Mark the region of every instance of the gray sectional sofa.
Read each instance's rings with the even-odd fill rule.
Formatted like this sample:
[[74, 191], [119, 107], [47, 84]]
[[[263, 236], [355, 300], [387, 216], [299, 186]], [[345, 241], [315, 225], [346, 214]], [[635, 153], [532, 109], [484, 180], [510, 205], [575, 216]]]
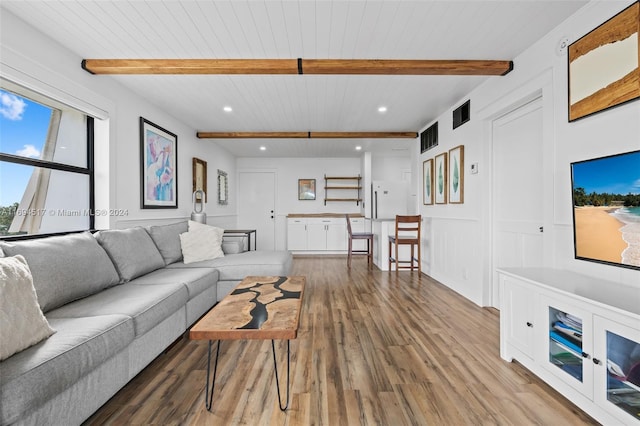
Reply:
[[0, 424], [65, 425], [78, 424], [85, 420], [189, 328], [201, 316], [247, 275], [289, 275], [293, 258], [288, 251], [244, 251], [238, 242], [223, 242], [224, 257], [188, 264], [183, 263], [179, 234], [187, 231], [187, 221], [175, 224], [104, 231], [93, 234], [87, 232], [30, 240], [0, 242], [3, 256], [23, 255], [29, 265], [40, 306], [55, 334], [44, 340], [0, 362]]

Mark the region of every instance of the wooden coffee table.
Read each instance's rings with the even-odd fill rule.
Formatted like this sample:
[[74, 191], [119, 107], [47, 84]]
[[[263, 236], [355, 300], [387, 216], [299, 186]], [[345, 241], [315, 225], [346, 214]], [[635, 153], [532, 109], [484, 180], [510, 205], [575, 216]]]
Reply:
[[[221, 340], [255, 339], [272, 341], [272, 349], [279, 406], [282, 411], [288, 409], [290, 384], [290, 340], [297, 337], [302, 300], [305, 282], [305, 276], [248, 276], [229, 294], [200, 319], [190, 330], [189, 337], [194, 340], [209, 340], [205, 400], [206, 408], [211, 412], [220, 346]], [[283, 406], [281, 399], [274, 339], [287, 339], [287, 391], [286, 402]], [[209, 386], [212, 342], [217, 339], [216, 355], [213, 376]]]

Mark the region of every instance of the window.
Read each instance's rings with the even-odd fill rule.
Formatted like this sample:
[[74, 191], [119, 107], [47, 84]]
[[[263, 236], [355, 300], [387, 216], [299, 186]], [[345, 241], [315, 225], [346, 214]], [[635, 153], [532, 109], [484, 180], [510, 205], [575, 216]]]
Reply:
[[93, 118], [77, 110], [4, 80], [0, 80], [0, 237], [22, 235], [49, 234], [92, 229], [94, 225], [93, 176]]

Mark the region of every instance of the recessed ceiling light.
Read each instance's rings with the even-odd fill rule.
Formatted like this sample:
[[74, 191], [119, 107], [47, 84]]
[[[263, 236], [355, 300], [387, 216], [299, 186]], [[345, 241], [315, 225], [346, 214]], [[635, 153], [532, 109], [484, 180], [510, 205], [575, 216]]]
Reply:
[[378, 112], [383, 113], [387, 111], [387, 107], [385, 106], [381, 106], [378, 108]]
[[226, 112], [231, 112], [233, 111], [232, 107], [228, 106], [224, 106], [223, 110]]
[[356, 146], [355, 148], [356, 150], [360, 150], [363, 148], [360, 146]]
[[263, 151], [267, 150], [266, 149], [266, 147], [264, 146], [260, 146], [260, 150]]

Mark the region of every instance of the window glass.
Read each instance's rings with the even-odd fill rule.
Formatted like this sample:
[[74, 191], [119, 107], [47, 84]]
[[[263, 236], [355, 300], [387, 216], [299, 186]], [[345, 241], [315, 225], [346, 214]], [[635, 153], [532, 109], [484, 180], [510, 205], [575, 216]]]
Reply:
[[0, 80], [0, 177], [0, 236], [30, 234], [43, 234], [90, 229], [94, 223], [90, 208], [92, 204], [93, 191], [90, 178], [92, 171], [88, 166], [88, 156], [90, 140], [88, 121], [94, 119], [79, 111], [14, 84]]

